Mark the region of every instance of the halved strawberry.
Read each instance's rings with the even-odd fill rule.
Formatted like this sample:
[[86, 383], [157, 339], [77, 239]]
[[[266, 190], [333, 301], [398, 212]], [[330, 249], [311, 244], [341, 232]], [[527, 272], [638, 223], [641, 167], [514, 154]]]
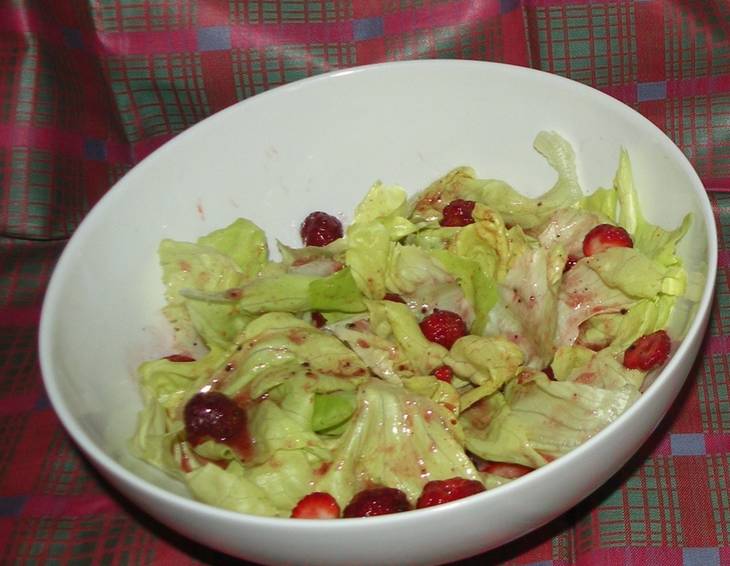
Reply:
[[445, 480], [434, 480], [430, 481], [425, 485], [419, 498], [416, 504], [416, 508], [422, 508], [442, 504], [469, 496], [486, 490], [484, 486], [480, 481], [457, 477]]
[[478, 468], [480, 471], [496, 475], [504, 478], [513, 479], [523, 476], [532, 471], [533, 471], [533, 468], [518, 464], [513, 463], [493, 462], [488, 462]]
[[588, 232], [585, 237], [583, 243], [583, 254], [588, 257], [612, 247], [633, 247], [633, 242], [627, 231], [621, 227], [608, 224], [600, 224]]
[[623, 365], [627, 368], [648, 371], [664, 363], [667, 359], [669, 355], [671, 346], [671, 341], [667, 333], [662, 329], [651, 334], [643, 336], [637, 339], [632, 345], [628, 347], [624, 353]]
[[340, 517], [340, 509], [338, 504], [332, 495], [324, 492], [314, 492], [307, 495], [300, 500], [294, 508], [291, 515], [292, 518], [315, 519], [336, 519]]
[[453, 376], [453, 371], [451, 367], [447, 365], [443, 365], [438, 367], [432, 371], [432, 375], [436, 377], [439, 380], [449, 383], [451, 383]]
[[364, 490], [355, 495], [343, 512], [343, 517], [347, 518], [366, 517], [409, 511], [411, 507], [404, 492], [395, 488], [381, 487]]
[[475, 222], [472, 215], [475, 205], [475, 201], [460, 199], [455, 199], [445, 206], [442, 212], [442, 218], [439, 225], [446, 227], [459, 227], [468, 225]]
[[467, 329], [464, 321], [458, 314], [450, 311], [442, 310], [435, 310], [432, 314], [424, 318], [419, 325], [422, 332], [427, 339], [432, 342], [438, 343], [449, 350], [456, 340], [467, 334]]

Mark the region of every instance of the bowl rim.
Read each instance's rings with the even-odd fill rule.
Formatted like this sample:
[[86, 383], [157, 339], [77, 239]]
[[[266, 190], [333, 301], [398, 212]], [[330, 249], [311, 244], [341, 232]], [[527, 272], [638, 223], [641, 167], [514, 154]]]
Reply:
[[[96, 223], [99, 216], [127, 191], [135, 177], [144, 175], [145, 169], [163, 153], [173, 151], [179, 145], [232, 112], [264, 102], [270, 98], [357, 74], [386, 72], [392, 69], [422, 68], [468, 67], [477, 72], [485, 69], [520, 76], [531, 77], [581, 91], [603, 101], [655, 133], [690, 178], [705, 220], [707, 243], [707, 273], [704, 288], [686, 335], [701, 338], [712, 305], [718, 258], [717, 230], [710, 200], [697, 173], [685, 155], [667, 134], [647, 118], [621, 101], [589, 85], [538, 69], [503, 63], [463, 59], [423, 59], [417, 60], [387, 62], [356, 66], [332, 71], [278, 86], [240, 101], [209, 116], [187, 128], [149, 154], [115, 182], [85, 216], [69, 239], [54, 268], [43, 299], [39, 328], [38, 351], [43, 382], [51, 404], [66, 431], [87, 456], [104, 474], [117, 480], [147, 498], [159, 500], [180, 509], [249, 526], [254, 524], [271, 528], [297, 528], [307, 531], [360, 529], [363, 520], [384, 525], [420, 520], [424, 517], [449, 513], [456, 508], [479, 506], [496, 497], [506, 497], [549, 474], [559, 474], [563, 467], [569, 466], [586, 452], [591, 452], [622, 423], [641, 410], [651, 397], [651, 389], [644, 394], [616, 420], [570, 452], [547, 465], [495, 489], [467, 498], [436, 506], [404, 513], [339, 521], [294, 521], [285, 517], [270, 517], [241, 513], [220, 508], [171, 492], [136, 475], [103, 451], [85, 432], [79, 422], [66, 406], [57, 383], [52, 354], [54, 340], [53, 329], [62, 292], [67, 278], [66, 267], [75, 253], [83, 247], [84, 235]], [[686, 337], [654, 381], [654, 387], [661, 387], [691, 346]]]

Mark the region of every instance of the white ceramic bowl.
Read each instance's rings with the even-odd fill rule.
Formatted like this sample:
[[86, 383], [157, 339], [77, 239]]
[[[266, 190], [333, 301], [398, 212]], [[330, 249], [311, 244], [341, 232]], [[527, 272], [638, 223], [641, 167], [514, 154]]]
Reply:
[[[277, 88], [225, 110], [184, 132], [138, 165], [109, 192], [80, 225], [64, 252], [47, 291], [40, 331], [40, 355], [45, 384], [56, 411], [72, 437], [111, 483], [148, 513], [192, 539], [237, 556], [269, 564], [429, 564], [455, 560], [495, 547], [542, 525], [579, 502], [614, 474], [650, 435], [677, 395], [697, 354], [708, 317], [717, 257], [715, 227], [709, 203], [698, 177], [679, 149], [653, 124], [623, 104], [581, 84], [533, 70], [497, 64], [459, 61], [419, 61], [372, 66], [336, 72]], [[672, 228], [691, 210], [696, 220], [680, 247], [687, 268], [699, 284], [701, 296], [694, 310], [680, 309], [672, 325], [686, 328], [686, 338], [652, 386], [621, 418], [572, 453], [499, 489], [433, 508], [381, 517], [335, 521], [299, 521], [243, 515], [214, 508], [190, 499], [182, 486], [128, 456], [125, 446], [141, 405], [134, 369], [142, 360], [169, 353], [170, 334], [158, 311], [164, 299], [156, 251], [161, 238], [193, 239], [241, 216], [254, 219], [273, 238], [297, 245], [296, 227], [306, 213], [316, 208], [348, 215], [376, 178], [417, 191], [456, 165], [473, 165], [481, 176], [505, 179], [522, 192], [535, 195], [552, 185], [554, 174], [531, 147], [538, 130], [557, 130], [571, 142], [578, 157], [578, 170], [584, 190], [611, 185], [621, 145], [629, 149], [642, 204], [650, 221]]]

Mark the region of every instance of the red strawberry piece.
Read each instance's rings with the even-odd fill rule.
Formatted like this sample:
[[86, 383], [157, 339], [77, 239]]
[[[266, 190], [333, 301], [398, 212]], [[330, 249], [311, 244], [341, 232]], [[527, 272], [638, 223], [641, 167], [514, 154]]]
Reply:
[[325, 317], [320, 312], [314, 311], [311, 314], [311, 320], [315, 327], [320, 328], [324, 327], [327, 322]]
[[181, 354], [174, 354], [167, 356], [163, 359], [166, 359], [172, 362], [192, 362], [196, 361], [195, 359], [189, 356]]
[[525, 475], [533, 470], [533, 468], [518, 464], [512, 463], [492, 462], [488, 462], [479, 467], [480, 471], [492, 474], [509, 479], [514, 479]]
[[377, 487], [364, 490], [355, 495], [348, 505], [344, 508], [343, 517], [347, 518], [366, 517], [409, 511], [411, 507], [405, 494], [399, 489], [384, 487]]
[[446, 227], [456, 227], [465, 226], [474, 223], [472, 214], [475, 206], [475, 202], [470, 200], [456, 199], [445, 206], [442, 212], [442, 218], [439, 225]]
[[430, 481], [425, 485], [421, 494], [416, 504], [416, 508], [422, 508], [442, 504], [469, 496], [486, 490], [484, 486], [480, 481], [456, 477], [445, 480], [436, 480]]
[[384, 296], [384, 300], [406, 304], [406, 302], [401, 295], [393, 293], [386, 293]]
[[340, 517], [340, 509], [338, 503], [332, 495], [324, 492], [314, 492], [307, 495], [300, 500], [294, 508], [291, 515], [292, 518], [313, 519], [336, 519]]
[[198, 444], [205, 441], [208, 437], [220, 442], [225, 442], [234, 438], [244, 431], [246, 426], [246, 416], [244, 410], [237, 405], [234, 401], [222, 393], [214, 391], [197, 393], [187, 402], [184, 408], [184, 420], [187, 439], [193, 444]]
[[455, 341], [467, 334], [467, 328], [462, 318], [456, 313], [449, 311], [436, 309], [433, 313], [422, 320], [419, 325], [422, 332], [429, 341], [439, 344], [450, 350]]
[[541, 371], [546, 374], [549, 379], [553, 381], [557, 381], [556, 380], [553, 369], [549, 366], [547, 366]]
[[449, 383], [451, 383], [453, 376], [453, 371], [451, 367], [447, 365], [443, 365], [433, 370], [432, 375], [436, 377], [439, 380]]
[[583, 252], [586, 257], [589, 257], [612, 247], [633, 247], [633, 242], [627, 231], [621, 227], [608, 224], [600, 224], [588, 232], [585, 237], [583, 243]]
[[664, 363], [667, 359], [669, 355], [671, 346], [671, 341], [667, 333], [662, 329], [651, 334], [643, 336], [637, 339], [632, 345], [628, 347], [624, 353], [623, 365], [627, 368], [648, 371]]
[[303, 222], [300, 228], [300, 233], [303, 243], [307, 246], [316, 246], [321, 247], [327, 245], [343, 236], [343, 230], [341, 222], [336, 218], [324, 212], [318, 211], [309, 214]]
[[579, 258], [575, 256], [571, 255], [569, 255], [566, 261], [563, 271], [563, 273], [565, 273], [569, 271], [575, 266]]

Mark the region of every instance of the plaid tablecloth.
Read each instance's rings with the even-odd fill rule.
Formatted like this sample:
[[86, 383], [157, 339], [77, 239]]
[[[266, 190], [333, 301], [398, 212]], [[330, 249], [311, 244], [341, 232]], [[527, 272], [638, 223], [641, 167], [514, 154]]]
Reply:
[[[60, 425], [43, 391], [36, 353], [37, 326], [43, 293], [56, 259], [73, 230], [97, 199], [131, 166], [162, 143], [211, 113], [271, 87], [332, 69], [381, 61], [414, 58], [466, 58], [507, 62], [543, 69], [590, 84], [620, 99], [647, 116], [676, 141], [696, 167], [708, 189], [730, 190], [730, 1], [724, 0], [281, 0], [0, 0], [0, 564], [221, 564], [232, 560], [187, 540], [141, 513], [105, 483], [81, 456]], [[730, 565], [730, 398], [730, 296], [726, 288], [730, 254], [730, 195], [712, 194], [720, 234], [720, 265], [715, 306], [704, 348], [677, 403], [651, 439], [620, 473], [578, 506], [543, 529], [464, 564], [659, 564], [693, 566]]]

